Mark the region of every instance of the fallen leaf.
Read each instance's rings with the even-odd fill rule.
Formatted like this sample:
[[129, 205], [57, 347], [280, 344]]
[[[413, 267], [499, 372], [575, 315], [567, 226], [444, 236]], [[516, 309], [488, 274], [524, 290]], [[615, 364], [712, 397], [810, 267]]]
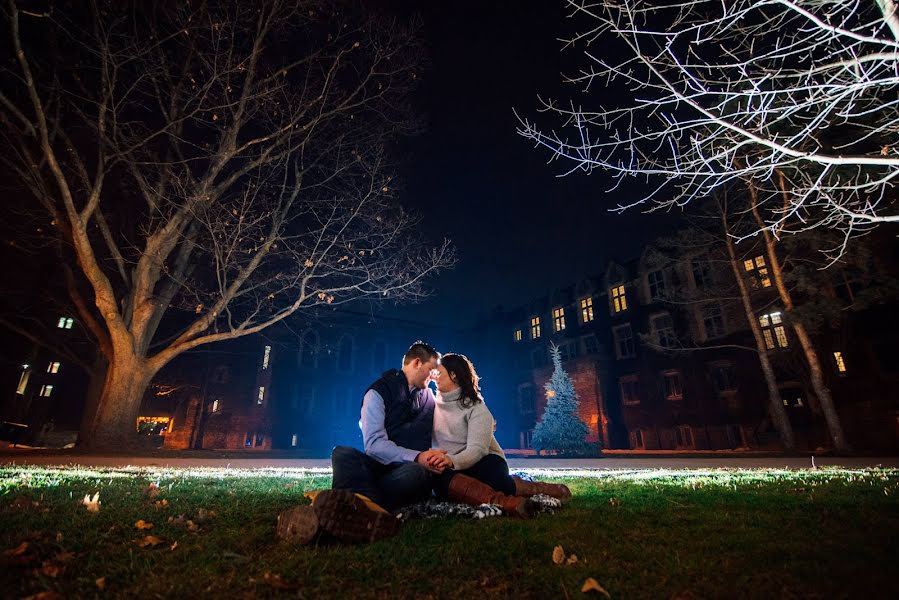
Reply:
[[214, 518], [216, 514], [215, 511], [209, 511], [203, 508], [199, 508], [197, 514], [197, 521], [202, 522]]
[[178, 544], [178, 542], [176, 541], [171, 545], [170, 550], [173, 551], [177, 548]]
[[84, 498], [81, 502], [85, 507], [88, 512], [95, 513], [99, 512], [100, 508], [99, 491], [92, 497], [88, 494], [84, 496]]
[[56, 578], [61, 573], [63, 569], [59, 566], [54, 564], [50, 561], [46, 561], [42, 564], [41, 573], [44, 575], [51, 578]]
[[566, 559], [566, 564], [576, 564], [578, 561], [577, 555], [573, 554]]
[[161, 500], [157, 500], [154, 504], [154, 505], [156, 509], [167, 508], [169, 503], [168, 503], [167, 499], [163, 499]]
[[158, 496], [160, 492], [159, 491], [159, 486], [157, 482], [151, 482], [145, 490], [144, 492], [146, 496], [150, 498], [154, 498]]
[[29, 547], [29, 542], [22, 542], [20, 545], [13, 549], [7, 550], [3, 552], [4, 556], [12, 557], [24, 555], [28, 551]]
[[581, 593], [587, 593], [593, 591], [597, 592], [607, 597], [607, 598], [611, 598], [610, 594], [593, 578], [587, 578], [584, 583], [581, 589]]
[[565, 560], [566, 557], [562, 546], [556, 546], [553, 551], [552, 555], [552, 559], [555, 564], [562, 564]]
[[25, 597], [21, 600], [60, 600], [64, 597], [58, 593], [54, 591], [44, 591], [33, 595]]
[[95, 580], [95, 585], [96, 585], [98, 589], [103, 590], [105, 589], [105, 577], [100, 577]]
[[55, 538], [57, 543], [61, 543], [63, 540], [64, 535], [60, 532], [57, 532], [56, 534], [56, 538]]
[[267, 571], [263, 575], [263, 581], [274, 589], [283, 589], [281, 590], [293, 589], [297, 587], [296, 585], [286, 582], [280, 575], [271, 573]]
[[608, 502], [610, 506], [614, 506], [616, 507], [620, 505], [620, 500], [616, 498], [612, 497], [611, 499], [610, 497], [609, 502]]
[[149, 523], [144, 521], [145, 520], [138, 520], [134, 525], [135, 529], [142, 530], [149, 529], [153, 528], [153, 523]]
[[199, 529], [198, 525], [191, 520], [186, 521], [187, 530], [190, 532], [197, 532]]
[[152, 535], [148, 535], [143, 538], [138, 540], [134, 540], [134, 543], [139, 547], [144, 548], [149, 546], [154, 547], [164, 542], [162, 539], [156, 536]]

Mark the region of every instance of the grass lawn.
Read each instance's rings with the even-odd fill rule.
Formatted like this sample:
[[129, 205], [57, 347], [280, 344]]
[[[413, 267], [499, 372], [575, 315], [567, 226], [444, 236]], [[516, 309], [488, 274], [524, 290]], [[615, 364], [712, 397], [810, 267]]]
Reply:
[[[300, 547], [279, 544], [274, 535], [277, 512], [304, 501], [303, 491], [329, 486], [329, 473], [294, 470], [154, 470], [0, 467], [0, 587], [7, 598], [55, 591], [65, 597], [242, 597], [285, 595], [305, 597], [460, 598], [487, 597], [577, 598], [587, 577], [595, 578], [613, 598], [798, 597], [899, 597], [899, 470], [732, 470], [575, 473], [565, 479], [576, 496], [564, 509], [528, 522], [499, 517], [480, 521], [441, 519], [407, 522], [398, 537], [368, 546], [325, 545]], [[574, 564], [556, 565], [551, 558], [555, 545], [578, 557]], [[92, 514], [78, 501], [99, 491], [100, 511]], [[136, 543], [150, 534], [162, 541], [143, 548]], [[151, 482], [159, 482], [159, 495], [150, 498], [146, 492]], [[138, 520], [153, 524], [151, 529], [136, 529]]]

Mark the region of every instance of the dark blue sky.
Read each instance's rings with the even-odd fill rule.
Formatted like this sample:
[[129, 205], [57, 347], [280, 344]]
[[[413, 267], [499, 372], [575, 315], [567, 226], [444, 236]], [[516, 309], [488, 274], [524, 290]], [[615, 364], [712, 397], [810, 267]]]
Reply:
[[[647, 238], [662, 231], [671, 218], [630, 213], [622, 216], [608, 211], [626, 192], [607, 193], [613, 181], [603, 173], [557, 176], [569, 167], [564, 162], [547, 163], [548, 155], [517, 134], [513, 106], [521, 115], [536, 115], [537, 95], [588, 100], [574, 86], [562, 84], [562, 72], [572, 73], [583, 58], [580, 50], [560, 52], [562, 39], [579, 25], [568, 17], [562, 2], [534, 0], [509, 2], [417, 2], [413, 5], [424, 21], [423, 35], [430, 62], [416, 99], [429, 124], [426, 132], [404, 144], [402, 176], [404, 201], [424, 214], [427, 234], [434, 239], [451, 238], [459, 252], [459, 266], [434, 281], [435, 296], [421, 304], [399, 310], [420, 321], [454, 321], [463, 327], [498, 304], [512, 306], [603, 269], [606, 258], [633, 256]], [[593, 102], [607, 94], [600, 88], [590, 93]]]

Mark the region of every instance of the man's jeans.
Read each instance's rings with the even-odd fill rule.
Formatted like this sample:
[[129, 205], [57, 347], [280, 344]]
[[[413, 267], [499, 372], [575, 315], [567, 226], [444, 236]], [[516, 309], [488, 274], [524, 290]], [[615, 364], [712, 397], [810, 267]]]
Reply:
[[430, 472], [422, 466], [413, 462], [401, 462], [385, 465], [353, 447], [337, 446], [332, 451], [332, 466], [333, 470], [332, 489], [346, 489], [364, 495], [386, 509], [392, 511], [404, 506], [426, 500], [431, 496], [432, 480]]

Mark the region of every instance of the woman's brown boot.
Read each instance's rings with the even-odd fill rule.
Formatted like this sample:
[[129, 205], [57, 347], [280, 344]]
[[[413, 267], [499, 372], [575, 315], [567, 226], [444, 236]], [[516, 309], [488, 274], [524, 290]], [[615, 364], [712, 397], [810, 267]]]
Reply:
[[571, 499], [572, 495], [570, 490], [565, 484], [556, 484], [525, 480], [517, 476], [511, 476], [515, 483], [516, 491], [516, 496], [531, 497], [538, 494], [543, 494], [560, 500], [566, 502]]
[[455, 474], [450, 481], [448, 488], [448, 498], [452, 501], [459, 502], [475, 506], [486, 504], [498, 505], [505, 514], [527, 519], [535, 516], [537, 508], [536, 504], [528, 498], [509, 496], [495, 490], [486, 484], [474, 478], [461, 474]]

